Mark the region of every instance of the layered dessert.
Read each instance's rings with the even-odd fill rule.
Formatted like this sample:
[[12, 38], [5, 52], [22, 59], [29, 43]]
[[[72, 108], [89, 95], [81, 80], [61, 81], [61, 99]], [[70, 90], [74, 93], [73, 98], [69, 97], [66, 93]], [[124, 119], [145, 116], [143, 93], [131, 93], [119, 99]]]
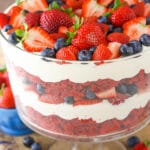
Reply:
[[30, 126], [42, 133], [60, 135], [68, 137], [83, 138], [98, 137], [110, 135], [114, 135], [120, 132], [124, 132], [132, 130], [148, 122], [150, 109], [150, 50], [150, 3], [146, 1], [110, 0], [106, 1], [100, 0], [80, 0], [76, 1], [68, 0], [53, 1], [39, 0], [26, 1], [22, 0], [15, 4], [9, 7], [5, 13], [1, 13], [0, 20], [1, 32], [2, 36], [1, 40], [9, 72], [11, 83], [16, 100], [17, 107], [24, 121]]

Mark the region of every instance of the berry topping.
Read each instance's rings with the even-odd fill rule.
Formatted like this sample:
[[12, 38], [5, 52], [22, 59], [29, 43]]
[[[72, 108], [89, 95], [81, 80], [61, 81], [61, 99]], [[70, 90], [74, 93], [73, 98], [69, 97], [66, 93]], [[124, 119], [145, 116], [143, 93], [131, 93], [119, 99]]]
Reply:
[[133, 148], [133, 150], [148, 150], [147, 146], [143, 143], [140, 143], [136, 144]]
[[89, 99], [95, 99], [96, 98], [96, 94], [94, 92], [89, 89], [87, 89], [85, 93], [86, 98]]
[[144, 45], [146, 46], [150, 46], [150, 35], [148, 34], [143, 34], [140, 38], [140, 42]]
[[64, 102], [68, 104], [73, 104], [74, 102], [74, 97], [72, 96], [67, 96], [64, 98]]
[[142, 49], [142, 45], [139, 41], [135, 40], [132, 40], [134, 41], [130, 41], [129, 43], [121, 45], [120, 50], [121, 55], [126, 56], [132, 55], [137, 53], [141, 52], [143, 48]]
[[122, 6], [118, 8], [112, 13], [112, 15], [110, 17], [111, 23], [115, 26], [121, 26], [127, 21], [132, 19], [136, 17], [135, 13], [134, 12], [130, 7], [126, 6]]
[[112, 33], [107, 36], [107, 40], [111, 42], [116, 42], [124, 44], [129, 42], [129, 38], [126, 34], [122, 33], [114, 32]]
[[42, 150], [42, 147], [40, 143], [34, 142], [31, 146], [31, 150]]
[[146, 17], [146, 25], [150, 25], [150, 17]]
[[127, 146], [133, 148], [136, 144], [140, 143], [140, 139], [136, 136], [132, 136], [128, 138], [127, 141]]
[[33, 138], [29, 136], [25, 136], [23, 139], [23, 144], [27, 147], [32, 147], [30, 146], [34, 143], [34, 139]]
[[9, 18], [6, 14], [2, 13], [0, 13], [0, 29], [1, 29], [6, 25], [9, 23]]
[[3, 29], [5, 33], [6, 32], [10, 30], [13, 29], [12, 25], [8, 24], [6, 25], [5, 25]]
[[56, 51], [63, 47], [67, 46], [66, 43], [66, 39], [64, 38], [58, 38], [55, 43], [54, 46], [54, 48]]
[[78, 56], [78, 60], [82, 61], [86, 61], [91, 60], [92, 56], [90, 51], [88, 50], [81, 50], [80, 52], [79, 50]]
[[57, 9], [52, 9], [47, 11], [46, 11], [41, 15], [40, 24], [43, 29], [49, 33], [52, 33], [57, 32], [59, 27], [62, 26], [70, 27], [72, 25], [72, 21], [68, 14]]
[[98, 17], [98, 21], [97, 19], [98, 23], [102, 23], [109, 24], [109, 20], [107, 16], [102, 16]]
[[41, 56], [46, 57], [54, 58], [56, 53], [54, 49], [50, 48], [46, 48], [41, 51]]
[[89, 53], [90, 51], [92, 55], [96, 49], [96, 46], [94, 46], [90, 48], [89, 51]]
[[18, 42], [19, 44], [18, 38], [15, 32], [11, 32], [13, 33], [9, 34], [8, 41], [13, 44], [16, 45]]
[[53, 48], [54, 42], [55, 42], [46, 31], [39, 27], [34, 27], [30, 29], [27, 34], [24, 41], [23, 42], [23, 46], [26, 51], [34, 52], [38, 52], [41, 51], [46, 48]]

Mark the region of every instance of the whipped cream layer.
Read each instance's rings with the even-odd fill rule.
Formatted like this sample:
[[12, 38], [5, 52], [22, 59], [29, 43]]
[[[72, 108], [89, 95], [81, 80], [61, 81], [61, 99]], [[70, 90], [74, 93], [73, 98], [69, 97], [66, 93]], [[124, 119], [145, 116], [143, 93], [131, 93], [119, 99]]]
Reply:
[[138, 57], [124, 60], [124, 58], [117, 58], [119, 59], [110, 63], [105, 63], [101, 65], [97, 65], [93, 62], [91, 61], [90, 63], [86, 64], [82, 64], [78, 62], [74, 62], [71, 64], [59, 64], [53, 61], [48, 62], [43, 60], [42, 61], [42, 57], [37, 55], [26, 52], [15, 47], [10, 44], [8, 44], [8, 42], [2, 38], [2, 46], [4, 50], [4, 52], [8, 59], [17, 66], [21, 67], [22, 68], [29, 73], [33, 75], [38, 77], [45, 82], [58, 82], [62, 80], [68, 79], [76, 83], [83, 83], [89, 81], [96, 81], [99, 79], [112, 79], [118, 81], [125, 78], [129, 78], [135, 76], [142, 68], [146, 73], [150, 73], [150, 60], [149, 62], [150, 54], [150, 47], [143, 47], [144, 52], [139, 55]]
[[35, 93], [31, 91], [24, 91], [23, 88], [24, 85], [18, 80], [17, 81], [17, 77], [12, 71], [10, 78], [12, 82], [13, 92], [17, 95], [19, 95], [19, 99], [22, 104], [24, 108], [18, 108], [20, 109], [24, 109], [26, 105], [31, 107], [45, 116], [54, 115], [56, 115], [64, 119], [69, 120], [77, 118], [80, 119], [91, 119], [97, 122], [98, 123], [104, 122], [104, 121], [116, 118], [116, 119], [121, 120], [125, 119], [129, 114], [132, 110], [142, 108], [146, 106], [150, 100], [150, 92], [146, 91], [145, 93], [137, 94], [127, 99], [126, 100], [125, 102], [118, 105], [113, 105], [106, 100], [103, 100], [103, 102], [96, 104], [75, 106], [64, 103], [60, 104], [50, 104], [39, 101], [38, 95]]

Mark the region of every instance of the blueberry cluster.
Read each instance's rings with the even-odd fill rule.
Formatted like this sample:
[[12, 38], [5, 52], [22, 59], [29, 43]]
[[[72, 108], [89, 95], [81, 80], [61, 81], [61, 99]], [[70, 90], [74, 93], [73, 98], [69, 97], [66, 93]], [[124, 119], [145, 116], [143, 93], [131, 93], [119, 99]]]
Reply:
[[128, 138], [126, 144], [127, 142], [127, 146], [131, 148], [133, 148], [136, 144], [140, 143], [140, 139], [136, 136], [132, 136]]
[[135, 84], [131, 84], [121, 83], [117, 86], [116, 85], [116, 90], [118, 93], [125, 94], [133, 95], [137, 93], [138, 92], [138, 88]]
[[40, 143], [36, 142], [35, 142], [33, 138], [29, 136], [27, 136], [23, 138], [23, 144], [27, 147], [32, 149], [30, 150], [42, 150], [42, 147]]

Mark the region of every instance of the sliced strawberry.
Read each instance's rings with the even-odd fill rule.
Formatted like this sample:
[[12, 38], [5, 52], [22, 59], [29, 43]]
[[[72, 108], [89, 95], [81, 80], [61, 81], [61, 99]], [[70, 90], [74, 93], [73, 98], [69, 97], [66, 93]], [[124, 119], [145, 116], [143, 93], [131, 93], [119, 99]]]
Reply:
[[22, 42], [24, 43], [22, 43], [25, 50], [31, 52], [39, 52], [45, 48], [53, 48], [55, 41], [51, 38], [49, 34], [41, 28], [39, 27], [34, 27], [30, 29], [27, 34], [26, 39]]
[[25, 21], [25, 17], [23, 13], [22, 14], [22, 9], [20, 8], [19, 10], [19, 6], [18, 8], [14, 8], [13, 12], [12, 10], [12, 16], [11, 14], [9, 23], [10, 24], [15, 28], [23, 28], [23, 24]]
[[92, 59], [95, 60], [106, 60], [111, 58], [112, 54], [110, 50], [108, 49], [110, 48], [108, 48], [102, 44], [100, 44], [96, 49], [93, 54], [93, 55]]
[[106, 6], [106, 7], [114, 1], [112, 0], [97, 0], [97, 2], [101, 5]]
[[8, 16], [12, 16], [15, 12], [19, 12], [21, 9], [21, 7], [17, 6], [13, 6], [8, 10], [7, 14]]
[[58, 29], [58, 33], [62, 33], [65, 34], [70, 30], [65, 26], [60, 26]]
[[8, 15], [4, 14], [5, 13], [0, 13], [0, 28], [2, 29], [5, 25], [9, 23], [9, 19]]
[[104, 5], [99, 5], [96, 0], [84, 0], [82, 7], [82, 16], [84, 17], [97, 16], [98, 17], [102, 15], [107, 11], [106, 7], [102, 6]]
[[65, 60], [77, 60], [76, 54], [74, 53], [77, 53], [78, 49], [74, 50], [76, 48], [73, 46], [74, 47], [70, 46], [66, 46], [68, 47], [64, 47], [59, 50], [56, 54], [56, 58], [58, 59]]
[[132, 19], [136, 17], [135, 13], [134, 12], [130, 7], [125, 5], [126, 6], [122, 6], [115, 10], [110, 17], [110, 19], [111, 23], [115, 26], [121, 26], [127, 21]]
[[139, 1], [140, 0], [123, 0], [129, 5], [137, 4]]
[[111, 98], [115, 98], [117, 95], [115, 87], [113, 87], [109, 89], [102, 92], [96, 93], [96, 96], [100, 98], [100, 99]]
[[120, 49], [119, 51], [121, 44], [122, 43], [114, 42], [109, 42], [108, 46], [107, 46], [111, 52], [112, 54], [110, 59], [112, 59], [120, 57]]
[[144, 2], [140, 2], [138, 3], [131, 9], [135, 12], [136, 16], [136, 17], [140, 17], [144, 16], [145, 7], [145, 3]]
[[66, 0], [66, 4], [70, 7], [74, 9], [77, 9], [81, 8], [84, 0]]
[[110, 33], [107, 37], [107, 40], [111, 42], [116, 42], [120, 43], [125, 44], [129, 42], [129, 36], [123, 33], [116, 32], [112, 32], [114, 33]]
[[136, 18], [135, 18], [125, 23], [123, 26], [124, 33], [130, 37], [130, 40], [139, 40], [140, 36], [143, 34], [150, 34], [150, 25], [146, 25], [146, 18], [144, 17], [138, 17]]
[[146, 3], [144, 9], [144, 16], [149, 16], [150, 18], [150, 3]]
[[40, 11], [45, 11], [48, 7], [48, 2], [47, 4], [46, 0], [25, 0], [21, 2], [20, 1], [19, 6], [23, 9], [25, 9], [31, 12]]
[[15, 108], [15, 104], [13, 95], [12, 91], [10, 87], [4, 87], [3, 89], [1, 88], [0, 103], [0, 108]]

